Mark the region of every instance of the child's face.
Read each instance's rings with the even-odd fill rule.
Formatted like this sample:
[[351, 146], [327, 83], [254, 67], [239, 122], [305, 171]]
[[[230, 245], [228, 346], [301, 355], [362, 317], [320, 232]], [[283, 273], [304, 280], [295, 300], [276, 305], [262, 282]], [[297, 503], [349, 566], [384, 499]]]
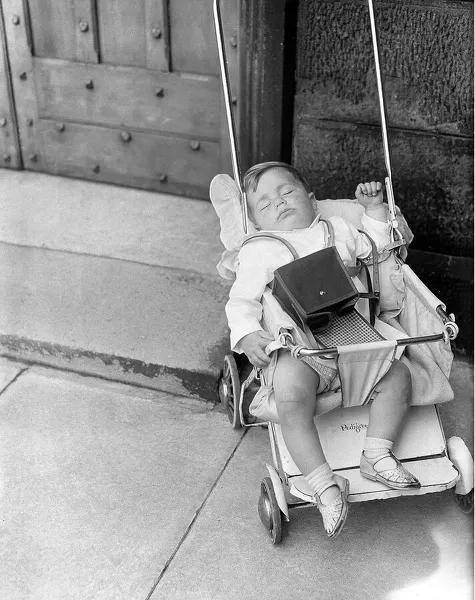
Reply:
[[265, 172], [260, 178], [255, 191], [250, 190], [247, 194], [247, 198], [251, 216], [256, 227], [261, 230], [275, 230], [286, 231], [309, 227], [315, 218], [315, 211], [312, 203], [313, 193], [307, 193], [303, 185], [294, 179], [292, 174], [280, 167], [276, 167]]

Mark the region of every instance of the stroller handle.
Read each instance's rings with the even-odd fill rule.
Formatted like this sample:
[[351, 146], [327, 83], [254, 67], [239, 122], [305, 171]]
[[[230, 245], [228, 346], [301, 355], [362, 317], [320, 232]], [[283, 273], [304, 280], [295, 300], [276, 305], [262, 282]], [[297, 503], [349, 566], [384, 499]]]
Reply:
[[215, 30], [217, 42], [221, 79], [224, 97], [226, 117], [228, 128], [232, 164], [234, 179], [239, 191], [241, 199], [244, 233], [248, 234], [248, 212], [246, 195], [242, 185], [242, 179], [240, 162], [236, 139], [236, 129], [233, 111], [228, 68], [227, 67], [226, 53], [224, 41], [220, 4], [219, 0], [213, 0], [213, 13]]
[[384, 92], [380, 63], [378, 37], [374, 13], [373, 0], [368, 0], [368, 4], [370, 20], [376, 75], [382, 131], [384, 157], [387, 175], [385, 179], [385, 183], [387, 195], [390, 221], [392, 227], [393, 239], [392, 247], [396, 248], [406, 243], [398, 227], [392, 180], [392, 173], [390, 152], [387, 128]]

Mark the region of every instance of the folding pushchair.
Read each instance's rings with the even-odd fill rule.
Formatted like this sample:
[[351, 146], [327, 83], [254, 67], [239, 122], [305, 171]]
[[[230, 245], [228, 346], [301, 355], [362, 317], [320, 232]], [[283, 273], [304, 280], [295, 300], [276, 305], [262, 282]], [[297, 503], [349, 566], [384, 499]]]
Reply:
[[[404, 350], [404, 356], [410, 365], [418, 392], [417, 405], [411, 406], [404, 428], [395, 446], [395, 451], [402, 462], [410, 462], [411, 472], [421, 481], [421, 487], [402, 490], [390, 489], [380, 483], [363, 478], [358, 470], [369, 414], [368, 405], [342, 408], [342, 390], [319, 395], [315, 421], [325, 455], [334, 472], [347, 478], [350, 483], [349, 501], [354, 502], [395, 497], [401, 495], [419, 495], [453, 488], [456, 500], [464, 511], [473, 511], [473, 459], [463, 440], [455, 436], [446, 441], [436, 404], [451, 399], [448, 381], [452, 360], [450, 341], [456, 338], [458, 331], [454, 315], [447, 315], [445, 305], [430, 292], [408, 265], [404, 264], [404, 239], [399, 226], [402, 216], [395, 207], [382, 82], [379, 63], [378, 45], [372, 0], [368, 0], [379, 96], [384, 154], [387, 174], [385, 180], [393, 242], [392, 249], [403, 275], [406, 293], [403, 308], [390, 324], [402, 333], [393, 343]], [[263, 426], [268, 428], [274, 465], [266, 465], [270, 476], [263, 478], [258, 505], [259, 515], [275, 544], [281, 542], [283, 523], [290, 521], [290, 509], [315, 505], [312, 493], [289, 453], [284, 442], [275, 407], [268, 396], [256, 403], [261, 386], [259, 370], [252, 367], [243, 355], [229, 353], [225, 358], [219, 385], [219, 395], [233, 428]], [[354, 310], [334, 318], [330, 329], [315, 335], [316, 345], [304, 346], [289, 331], [280, 330], [276, 345], [288, 349], [297, 359], [306, 356], [334, 357], [341, 361], [384, 344], [383, 336]], [[243, 233], [248, 234], [248, 220], [246, 196], [242, 183], [222, 31], [219, 0], [214, 0], [214, 14], [226, 111], [229, 130], [236, 193], [242, 210]], [[329, 218], [336, 211], [358, 226], [359, 216], [352, 201], [320, 201], [319, 209]], [[432, 378], [441, 382], [442, 399]], [[377, 273], [377, 260], [373, 272]], [[374, 355], [369, 352], [368, 361]]]

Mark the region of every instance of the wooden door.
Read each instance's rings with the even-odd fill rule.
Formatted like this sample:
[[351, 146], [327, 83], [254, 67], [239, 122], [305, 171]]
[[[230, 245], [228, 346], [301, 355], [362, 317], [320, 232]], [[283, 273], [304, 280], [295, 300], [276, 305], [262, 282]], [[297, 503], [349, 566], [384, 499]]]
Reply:
[[[218, 172], [230, 172], [230, 157], [212, 14], [212, 0], [53, 0], [1, 0], [9, 56], [23, 168], [75, 177], [108, 182], [178, 194], [207, 198], [210, 179]], [[221, 0], [228, 63], [236, 104], [238, 95], [238, 0]]]

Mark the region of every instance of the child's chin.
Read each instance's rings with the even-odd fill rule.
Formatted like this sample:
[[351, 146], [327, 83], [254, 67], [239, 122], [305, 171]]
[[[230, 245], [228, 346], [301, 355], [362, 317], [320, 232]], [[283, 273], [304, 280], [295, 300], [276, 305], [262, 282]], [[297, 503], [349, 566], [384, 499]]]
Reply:
[[303, 223], [301, 219], [287, 218], [276, 223], [275, 230], [284, 231], [289, 231], [297, 229], [304, 229], [309, 227], [311, 223]]

